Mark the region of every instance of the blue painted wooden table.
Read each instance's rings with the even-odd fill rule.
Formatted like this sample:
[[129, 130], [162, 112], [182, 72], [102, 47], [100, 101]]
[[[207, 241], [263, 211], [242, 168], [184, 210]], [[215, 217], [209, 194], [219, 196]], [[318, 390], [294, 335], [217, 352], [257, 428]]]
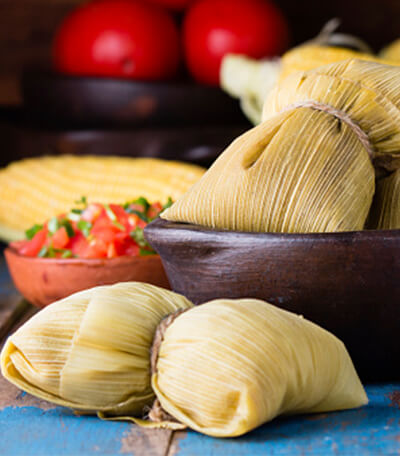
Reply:
[[[366, 387], [370, 402], [368, 406], [355, 410], [278, 419], [240, 438], [228, 439], [216, 439], [193, 432], [174, 432], [163, 430], [145, 430], [126, 422], [105, 422], [90, 416], [77, 416], [71, 411], [37, 399], [18, 390], [0, 376], [0, 455], [33, 455], [49, 456], [64, 455], [117, 455], [182, 456], [295, 455], [391, 455], [400, 454], [400, 383], [370, 385]], [[14, 328], [33, 313], [34, 309], [23, 303], [11, 284], [2, 261], [0, 267], [0, 342]]]

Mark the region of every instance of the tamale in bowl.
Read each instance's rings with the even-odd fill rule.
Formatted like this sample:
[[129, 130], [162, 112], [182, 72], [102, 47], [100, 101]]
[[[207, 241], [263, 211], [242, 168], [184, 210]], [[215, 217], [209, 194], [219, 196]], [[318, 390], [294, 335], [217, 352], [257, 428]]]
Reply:
[[165, 288], [170, 288], [160, 257], [156, 255], [138, 257], [134, 256], [124, 256], [113, 258], [90, 259], [68, 258], [48, 258], [30, 257], [21, 255], [11, 247], [7, 247], [4, 252], [9, 271], [16, 288], [28, 301], [40, 308], [60, 299], [67, 297], [73, 293], [101, 285], [109, 285], [120, 282], [128, 282], [132, 281], [145, 282]]
[[400, 357], [399, 325], [400, 319], [400, 230], [364, 231], [312, 234], [256, 233], [211, 230], [195, 225], [170, 222], [158, 219], [145, 228], [145, 237], [160, 255], [173, 290], [184, 295], [198, 305], [214, 298], [260, 298], [280, 307], [297, 313], [331, 331], [345, 343], [363, 380], [400, 379], [400, 366], [397, 361]]

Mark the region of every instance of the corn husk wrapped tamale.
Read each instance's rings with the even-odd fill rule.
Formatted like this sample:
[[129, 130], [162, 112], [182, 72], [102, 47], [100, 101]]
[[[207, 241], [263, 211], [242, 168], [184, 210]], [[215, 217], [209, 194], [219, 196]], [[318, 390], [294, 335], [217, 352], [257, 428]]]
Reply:
[[368, 219], [368, 229], [400, 229], [400, 169], [388, 176], [388, 177], [378, 180], [377, 185], [376, 192], [372, 206], [371, 212]]
[[363, 230], [375, 190], [373, 162], [378, 173], [391, 171], [400, 166], [400, 68], [356, 60], [350, 60], [291, 75], [276, 87], [267, 99], [264, 110], [264, 122], [232, 143], [200, 180], [170, 208], [161, 216], [167, 220], [192, 223], [212, 228], [256, 232], [325, 232]]
[[[193, 429], [212, 436], [229, 437], [241, 435], [281, 414], [310, 413], [345, 409], [362, 406], [367, 403], [367, 397], [343, 343], [327, 331], [297, 315], [283, 310], [259, 300], [251, 299], [232, 300], [219, 299], [194, 308], [178, 316], [166, 330], [158, 352], [156, 371], [152, 377], [152, 386], [163, 409], [175, 419]], [[168, 427], [168, 422], [161, 422], [159, 426]], [[176, 423], [172, 422], [171, 426], [176, 429]]]
[[359, 230], [363, 228], [374, 195], [374, 170], [368, 153], [348, 126], [329, 114], [309, 108], [300, 108], [287, 111], [261, 124], [234, 141], [199, 181], [169, 209], [160, 216], [171, 221], [187, 222], [218, 229], [259, 232], [326, 232]]
[[187, 308], [192, 305], [187, 299], [174, 293], [148, 284], [130, 282], [109, 286], [104, 286], [77, 293], [45, 308], [28, 321], [8, 339], [1, 354], [1, 369], [4, 377], [22, 389], [40, 398], [57, 404], [86, 412], [100, 412], [111, 415], [116, 414], [142, 415], [144, 406], [151, 404], [154, 395], [150, 385], [149, 353], [155, 330], [164, 316], [181, 308]]
[[374, 149], [374, 163], [378, 168], [382, 168], [390, 172], [400, 167], [400, 68], [395, 66], [381, 64], [359, 60], [350, 60], [325, 66], [306, 72], [299, 72], [290, 76], [283, 81], [270, 93], [264, 105], [263, 120], [267, 120], [288, 107], [309, 100], [325, 104], [338, 110], [345, 112], [367, 135]]
[[24, 231], [36, 223], [41, 223], [57, 214], [68, 212], [75, 202], [85, 195], [91, 202], [123, 204], [138, 197], [143, 196], [151, 202], [160, 201], [163, 205], [170, 196], [174, 201], [180, 196], [200, 178], [205, 170], [193, 164], [150, 158], [112, 157], [98, 156], [63, 156], [45, 156], [17, 161], [0, 170], [0, 239], [7, 242], [24, 238]]

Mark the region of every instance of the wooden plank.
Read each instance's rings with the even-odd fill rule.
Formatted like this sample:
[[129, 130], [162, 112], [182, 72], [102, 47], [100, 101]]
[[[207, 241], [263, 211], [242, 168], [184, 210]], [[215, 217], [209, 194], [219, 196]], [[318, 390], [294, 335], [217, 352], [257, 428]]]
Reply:
[[4, 258], [0, 258], [0, 346], [2, 341], [13, 326], [17, 324], [24, 314], [29, 311], [32, 307], [31, 305], [22, 299], [21, 295], [17, 292], [12, 283], [6, 267]]
[[170, 440], [172, 435], [171, 431], [142, 429], [133, 424], [126, 422], [113, 422], [103, 421], [94, 416], [76, 416], [71, 410], [54, 406], [46, 402], [36, 399], [28, 394], [21, 392], [0, 377], [0, 434], [7, 437], [0, 439], [0, 454], [41, 456], [68, 455], [80, 456], [97, 455], [115, 455], [120, 454], [138, 456], [163, 456], [167, 454]]
[[[0, 439], [0, 454], [25, 454], [45, 456], [62, 455], [80, 455], [101, 454], [107, 455], [122, 454], [131, 455], [166, 456], [172, 436], [172, 432], [165, 430], [143, 429], [127, 422], [105, 422], [95, 417], [77, 416], [71, 411], [34, 397], [22, 391], [7, 381], [0, 374], [0, 435], [7, 435], [7, 439]], [[12, 285], [3, 259], [0, 259], [0, 337], [14, 331], [38, 310], [25, 301], [23, 301]]]
[[358, 409], [340, 412], [283, 418], [275, 420], [242, 437], [227, 439], [217, 439], [201, 435], [195, 432], [181, 433], [176, 433], [167, 456], [181, 456], [185, 455], [196, 456], [211, 455], [248, 456], [269, 455], [292, 456], [299, 455], [316, 456], [322, 455], [326, 456], [342, 454], [365, 456], [400, 454], [400, 429], [398, 424], [400, 419], [400, 383], [388, 385], [371, 385], [366, 388], [370, 402], [368, 406]]

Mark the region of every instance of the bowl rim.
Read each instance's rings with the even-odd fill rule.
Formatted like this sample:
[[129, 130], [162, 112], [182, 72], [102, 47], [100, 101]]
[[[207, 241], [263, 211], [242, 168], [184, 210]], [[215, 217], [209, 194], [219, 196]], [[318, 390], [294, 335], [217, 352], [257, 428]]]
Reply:
[[51, 263], [54, 265], [77, 265], [104, 266], [105, 264], [109, 265], [121, 263], [132, 263], [144, 261], [149, 261], [149, 259], [160, 259], [160, 255], [156, 254], [141, 256], [131, 256], [127, 255], [110, 258], [49, 258], [20, 255], [16, 249], [9, 245], [4, 250], [4, 255], [7, 261], [7, 255], [8, 255], [22, 259], [28, 262], [43, 263], [48, 265]]
[[[159, 240], [152, 236], [158, 232], [162, 231], [168, 239], [168, 242], [175, 238], [174, 233], [181, 232], [190, 232], [193, 236], [204, 239], [206, 236], [211, 240], [245, 240], [250, 239], [261, 241], [285, 241], [289, 242], [304, 241], [342, 241], [346, 242], [355, 240], [366, 241], [371, 240], [400, 239], [400, 229], [382, 230], [371, 230], [349, 231], [334, 232], [314, 233], [292, 233], [270, 232], [250, 232], [211, 228], [189, 223], [168, 221], [159, 217], [144, 228], [144, 232], [150, 243]], [[171, 234], [168, 237], [167, 233]]]

